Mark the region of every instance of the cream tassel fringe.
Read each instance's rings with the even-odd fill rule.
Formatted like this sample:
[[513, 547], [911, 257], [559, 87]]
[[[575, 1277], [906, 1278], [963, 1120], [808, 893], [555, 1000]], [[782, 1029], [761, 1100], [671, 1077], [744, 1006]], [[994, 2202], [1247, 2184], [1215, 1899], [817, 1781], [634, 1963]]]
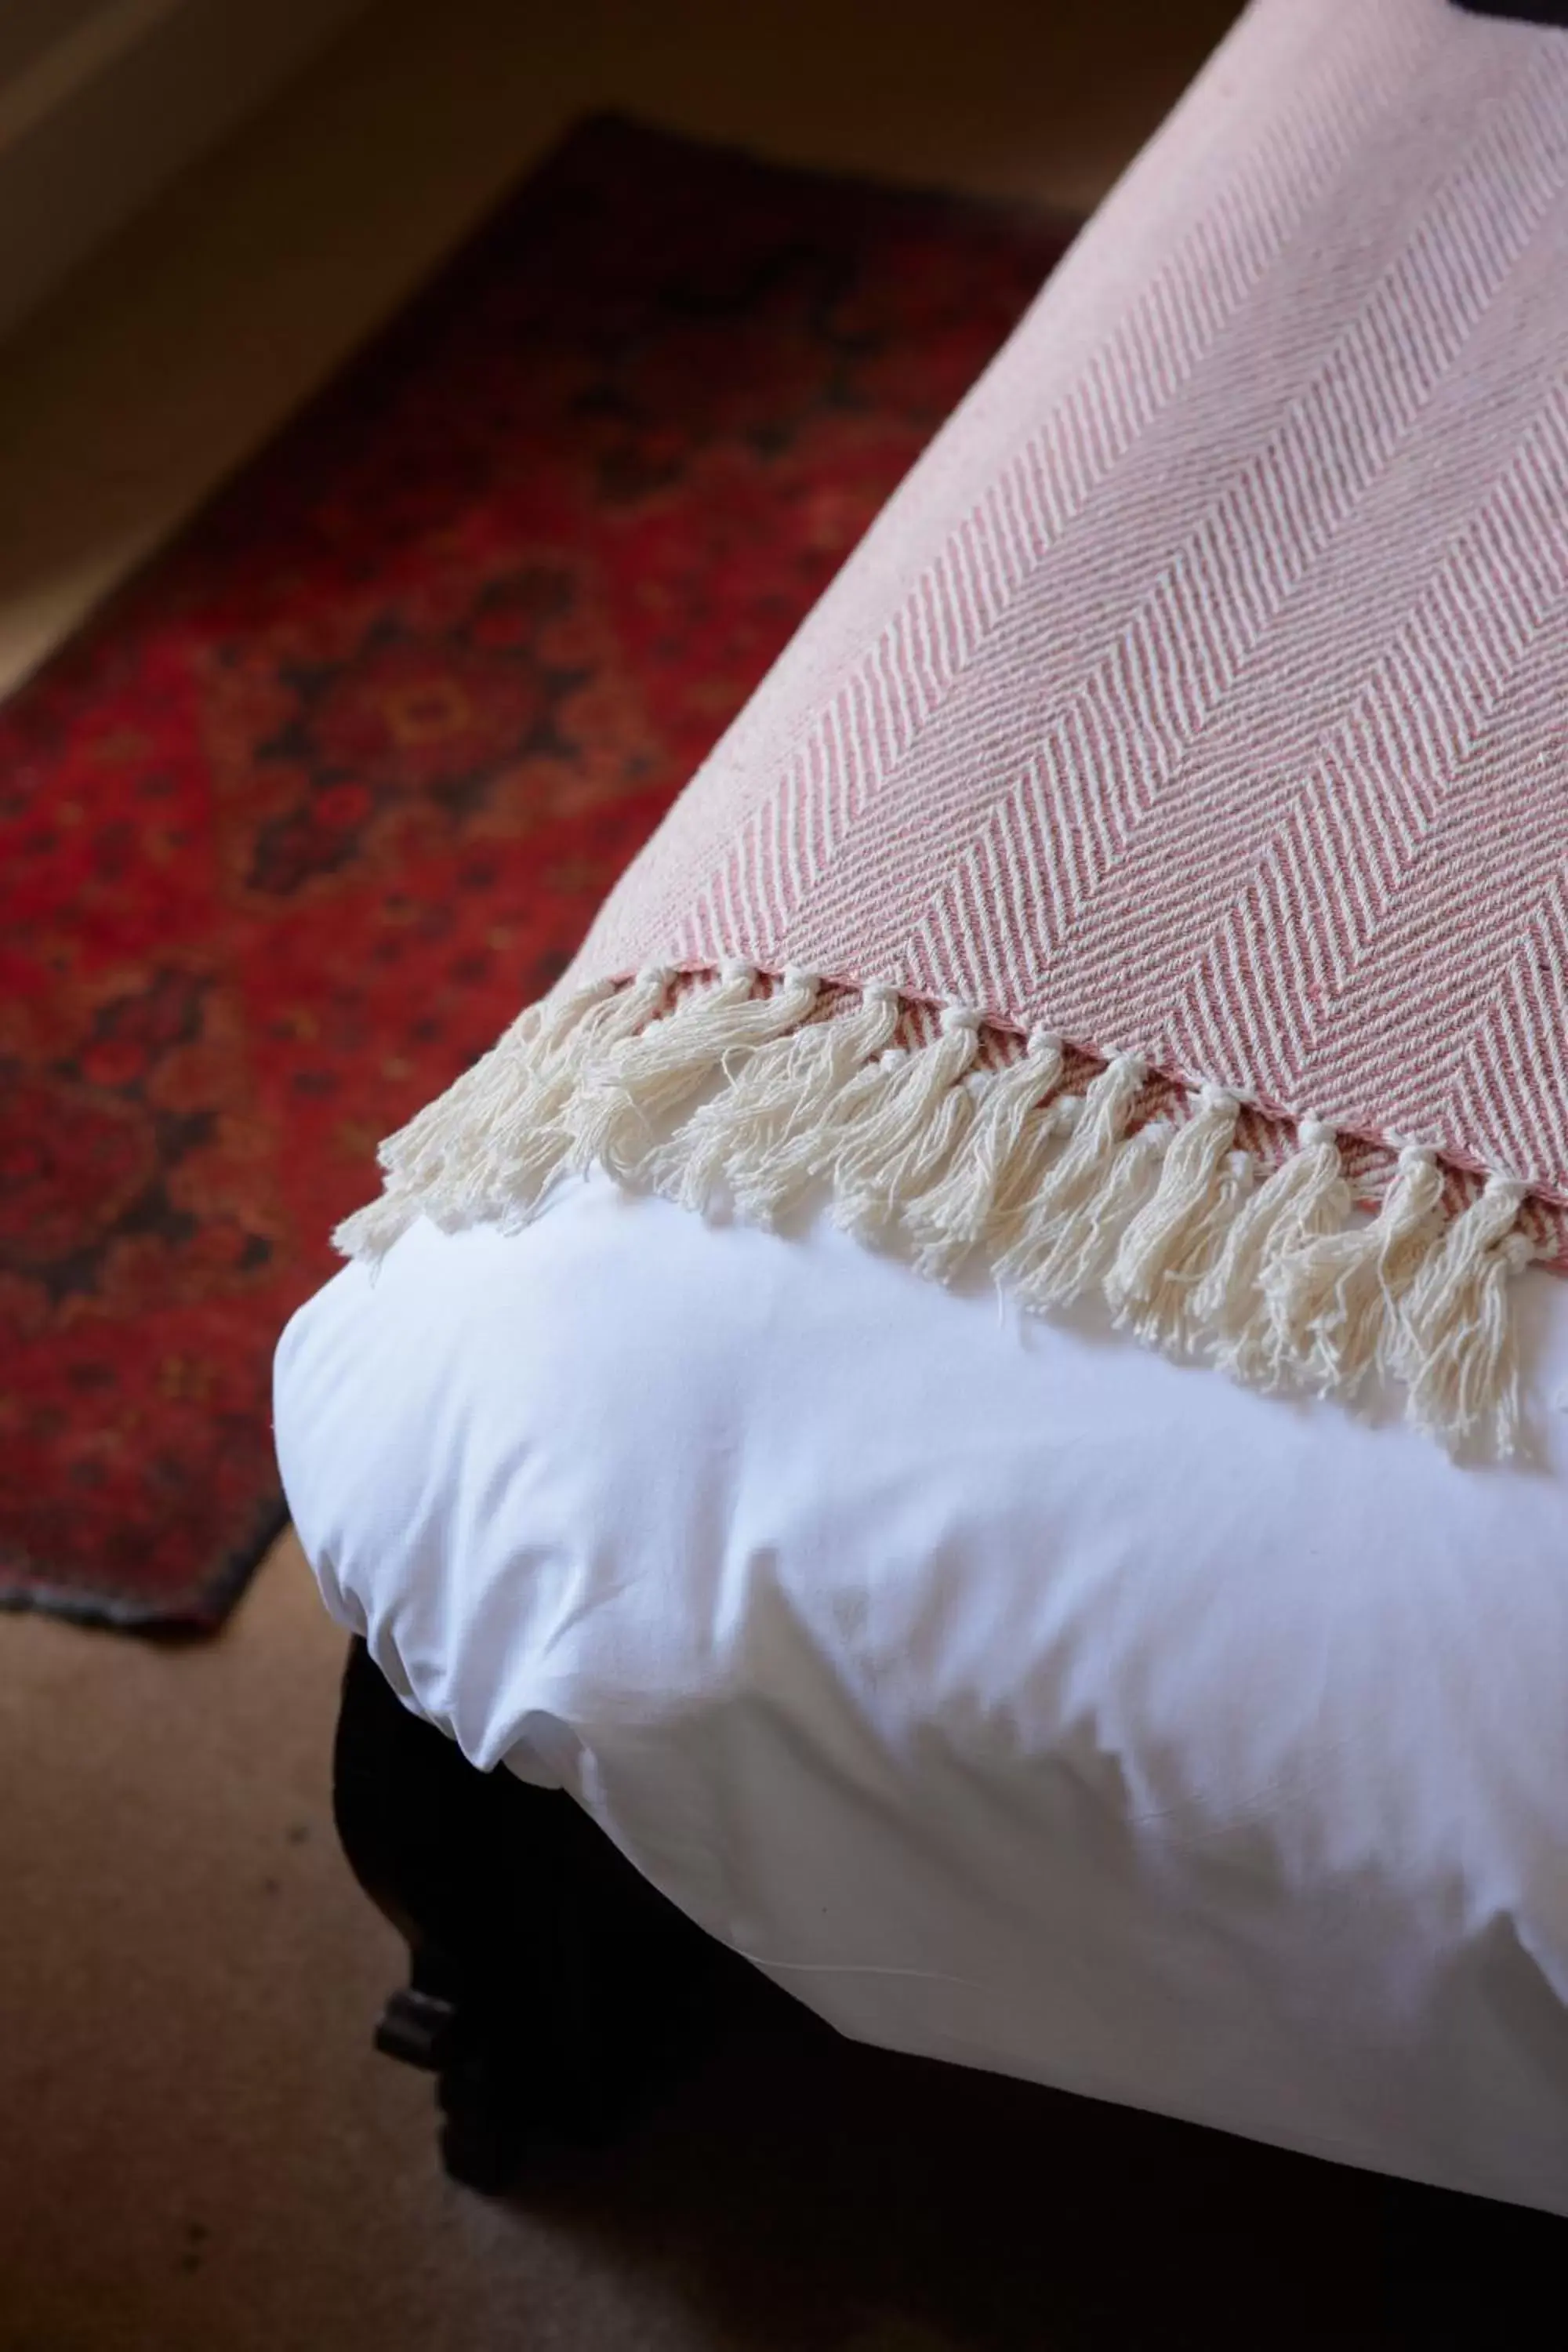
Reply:
[[1518, 1377], [1508, 1298], [1508, 1282], [1535, 1253], [1531, 1242], [1515, 1225], [1527, 1189], [1512, 1179], [1493, 1175], [1474, 1202], [1455, 1218], [1411, 1285], [1405, 1305], [1394, 1367], [1407, 1383], [1407, 1418], [1451, 1448], [1478, 1438], [1502, 1459], [1513, 1454], [1519, 1439]]
[[1407, 1145], [1376, 1217], [1367, 1226], [1330, 1232], [1308, 1243], [1277, 1270], [1273, 1289], [1279, 1349], [1298, 1376], [1324, 1392], [1352, 1397], [1371, 1375], [1395, 1370], [1402, 1303], [1441, 1230], [1442, 1175], [1430, 1150]]
[[[1139, 1056], [1124, 1055], [1114, 1058], [1093, 1082], [1075, 1110], [1069, 1139], [1036, 1191], [1016, 1238], [997, 1261], [998, 1276], [1029, 1305], [1031, 1276], [1063, 1242], [1069, 1244], [1087, 1226], [1077, 1222], [1089, 1211], [1110, 1171], [1137, 1097], [1146, 1078], [1146, 1066]], [[1070, 1097], [1060, 1107], [1066, 1114]]]
[[559, 992], [523, 1015], [483, 1059], [382, 1148], [386, 1190], [335, 1236], [345, 1253], [374, 1263], [420, 1215], [449, 1231], [476, 1222], [522, 1223], [560, 1171], [598, 1165], [700, 1211], [729, 1202], [742, 1217], [767, 1224], [825, 1186], [837, 1223], [864, 1239], [902, 1234], [923, 1272], [946, 1279], [974, 1251], [1028, 1309], [1048, 1312], [1096, 1293], [1140, 1339], [1178, 1355], [1202, 1351], [1247, 1384], [1270, 1390], [1291, 1381], [1347, 1399], [1376, 1374], [1404, 1382], [1409, 1420], [1451, 1447], [1479, 1444], [1504, 1456], [1518, 1444], [1520, 1405], [1510, 1315], [1512, 1280], [1536, 1251], [1518, 1223], [1527, 1188], [1496, 1175], [1460, 1215], [1444, 1220], [1444, 1173], [1429, 1148], [1406, 1146], [1374, 1218], [1351, 1223], [1351, 1194], [1332, 1128], [1303, 1118], [1293, 1153], [1258, 1182], [1253, 1156], [1235, 1147], [1240, 1097], [1217, 1085], [1200, 1087], [1184, 1121], [1137, 1119], [1147, 1071], [1135, 1055], [1115, 1056], [1080, 1096], [1060, 1094], [1065, 1047], [1038, 1031], [1012, 1063], [977, 1069], [982, 1015], [949, 1006], [932, 1040], [910, 1050], [894, 1044], [904, 1005], [890, 982], [826, 1011], [817, 977], [791, 968], [772, 982], [738, 960], [670, 1002], [676, 974], [654, 965], [626, 986]]
[[1175, 1129], [1168, 1119], [1149, 1122], [1117, 1149], [1098, 1188], [1074, 1214], [1058, 1220], [1053, 1239], [1033, 1265], [1019, 1295], [1032, 1312], [1044, 1313], [1066, 1307], [1103, 1286], [1128, 1225], [1155, 1192], [1163, 1160]]
[[676, 1135], [656, 1151], [646, 1173], [652, 1188], [693, 1211], [704, 1211], [726, 1194], [745, 1220], [769, 1225], [811, 1181], [811, 1165], [826, 1135], [833, 1131], [847, 1080], [890, 1045], [901, 1013], [898, 992], [889, 982], [872, 982], [863, 991], [858, 1006], [784, 1034], [757, 1048], [728, 1087], [698, 1107]]
[[1129, 1298], [1115, 1310], [1117, 1322], [1130, 1328], [1143, 1344], [1173, 1355], [1194, 1355], [1207, 1345], [1209, 1336], [1203, 1327], [1195, 1307], [1196, 1293], [1212, 1268], [1232, 1223], [1250, 1195], [1255, 1177], [1254, 1161], [1245, 1150], [1228, 1151], [1208, 1188], [1206, 1200], [1173, 1234], [1167, 1262], [1143, 1305]]
[[738, 960], [723, 964], [714, 984], [679, 1002], [668, 1018], [629, 1038], [587, 1076], [569, 1121], [571, 1133], [565, 1166], [583, 1173], [597, 1163], [622, 1183], [635, 1182], [661, 1139], [662, 1130], [680, 1109], [710, 1085], [716, 1073], [801, 1023], [815, 1008], [821, 983], [816, 977], [789, 968], [771, 993], [757, 995], [758, 972], [752, 965]]
[[1105, 1284], [1106, 1299], [1117, 1322], [1130, 1326], [1144, 1343], [1185, 1352], [1194, 1332], [1194, 1292], [1221, 1248], [1251, 1167], [1244, 1153], [1237, 1168], [1229, 1158], [1240, 1106], [1235, 1094], [1210, 1085], [1200, 1090], [1194, 1116], [1177, 1129], [1165, 1152], [1154, 1194], [1128, 1225]]
[[827, 1139], [815, 1164], [817, 1172], [829, 1179], [835, 1197], [834, 1222], [860, 1239], [871, 1239], [899, 1222], [905, 1201], [920, 1192], [942, 1169], [974, 1110], [974, 1095], [955, 1083], [967, 1072], [978, 1050], [979, 1015], [951, 1006], [942, 1013], [937, 1041], [884, 1067], [882, 1085], [868, 1088], [855, 1117]]
[[619, 997], [589, 1012], [571, 1028], [553, 1029], [533, 1044], [531, 1058], [535, 1066], [531, 1083], [513, 1095], [504, 1117], [491, 1121], [498, 1146], [482, 1179], [486, 1212], [510, 1229], [525, 1221], [563, 1164], [570, 1141], [570, 1123], [584, 1059], [607, 1053], [636, 1036], [663, 1012], [676, 976], [668, 967], [647, 968]]
[[1282, 1292], [1308, 1244], [1343, 1231], [1352, 1204], [1331, 1126], [1309, 1116], [1300, 1123], [1297, 1150], [1262, 1183], [1232, 1223], [1218, 1258], [1197, 1290], [1192, 1305], [1198, 1325], [1212, 1334], [1215, 1360], [1238, 1381], [1266, 1391], [1280, 1386], [1290, 1366], [1283, 1329]]
[[945, 1280], [1024, 1198], [1052, 1137], [1047, 1113], [1039, 1108], [1060, 1078], [1065, 1054], [1059, 1038], [1036, 1031], [1017, 1061], [993, 1072], [971, 1076], [976, 1108], [968, 1130], [945, 1172], [923, 1192], [912, 1195], [904, 1212], [904, 1229], [920, 1244], [915, 1261], [922, 1274]]
[[667, 968], [654, 965], [620, 991], [602, 983], [547, 998], [526, 1011], [472, 1067], [381, 1146], [378, 1156], [389, 1181], [384, 1195], [339, 1226], [333, 1243], [344, 1255], [377, 1260], [421, 1214], [448, 1232], [493, 1217], [506, 1226], [523, 1222], [562, 1163], [568, 1139], [562, 1122], [575, 1096], [589, 1057], [635, 1034], [662, 1011], [675, 975]]
[[749, 1172], [744, 1191], [733, 1194], [738, 1213], [768, 1226], [807, 1202], [821, 1188], [824, 1154], [831, 1150], [834, 1139], [852, 1130], [865, 1108], [875, 1103], [885, 1091], [889, 1073], [902, 1067], [909, 1058], [906, 1048], [890, 1044], [850, 1072], [829, 1101], [816, 1127], [797, 1126], [765, 1167]]

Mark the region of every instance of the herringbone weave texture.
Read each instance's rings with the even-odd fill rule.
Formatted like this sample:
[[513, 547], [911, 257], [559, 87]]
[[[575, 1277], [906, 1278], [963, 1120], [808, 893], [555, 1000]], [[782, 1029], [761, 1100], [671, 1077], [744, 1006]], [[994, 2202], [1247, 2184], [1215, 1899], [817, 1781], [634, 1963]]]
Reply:
[[1172, 1076], [1236, 1085], [1292, 1119], [1312, 1112], [1366, 1139], [1420, 1139], [1464, 1168], [1512, 1172], [1550, 1200], [1568, 1195], [1568, 35], [1466, 16], [1439, 0], [1268, 0], [1253, 10], [1108, 205], [602, 913], [576, 974], [618, 977], [656, 957], [703, 967], [732, 955], [973, 1005], [1003, 1028], [1045, 1024], [1093, 1055], [1135, 1051]]
[[985, 1275], [1037, 1314], [1098, 1298], [1143, 1344], [1208, 1360], [1246, 1383], [1353, 1400], [1404, 1389], [1405, 1416], [1457, 1452], [1530, 1449], [1510, 1314], [1513, 1281], [1536, 1254], [1568, 1261], [1568, 34], [1468, 16], [1444, 0], [1258, 0], [893, 502], [609, 901], [563, 988], [383, 1149], [385, 1192], [339, 1231], [345, 1250], [375, 1259], [420, 1215], [449, 1229], [535, 1214], [559, 1174], [596, 1166], [697, 1209], [778, 1224], [816, 1193], [847, 1232], [903, 1249], [937, 1279]]

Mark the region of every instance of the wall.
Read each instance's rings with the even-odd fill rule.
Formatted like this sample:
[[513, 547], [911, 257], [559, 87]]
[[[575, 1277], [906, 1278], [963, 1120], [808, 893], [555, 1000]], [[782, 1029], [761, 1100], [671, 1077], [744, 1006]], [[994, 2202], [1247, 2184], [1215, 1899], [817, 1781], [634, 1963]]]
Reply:
[[365, 5], [365, 0], [7, 0], [0, 15], [0, 334], [4, 333], [86, 254], [182, 168], [270, 93]]

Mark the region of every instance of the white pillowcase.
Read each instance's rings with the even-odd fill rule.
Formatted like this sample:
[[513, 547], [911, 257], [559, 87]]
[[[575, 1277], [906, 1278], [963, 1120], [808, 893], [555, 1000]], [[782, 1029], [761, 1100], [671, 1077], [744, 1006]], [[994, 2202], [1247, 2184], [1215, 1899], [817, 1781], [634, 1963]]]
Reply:
[[1370, 1426], [1330, 1406], [1258, 1399], [1209, 1370], [1175, 1367], [1089, 1323], [1037, 1323], [984, 1292], [948, 1293], [823, 1227], [788, 1239], [703, 1222], [595, 1179], [564, 1188], [521, 1234], [412, 1231], [374, 1276], [349, 1267], [294, 1318], [278, 1353], [279, 1451], [296, 1521], [332, 1612], [361, 1632], [397, 1688], [473, 1759], [569, 1787], [635, 1863], [687, 1910], [852, 2035], [1066, 2085], [1424, 2179], [1568, 2210], [1568, 1422], [1551, 1399], [1568, 1374], [1568, 1285], [1526, 1276], [1521, 1315], [1539, 1456], [1522, 1468], [1462, 1468], [1394, 1421]]

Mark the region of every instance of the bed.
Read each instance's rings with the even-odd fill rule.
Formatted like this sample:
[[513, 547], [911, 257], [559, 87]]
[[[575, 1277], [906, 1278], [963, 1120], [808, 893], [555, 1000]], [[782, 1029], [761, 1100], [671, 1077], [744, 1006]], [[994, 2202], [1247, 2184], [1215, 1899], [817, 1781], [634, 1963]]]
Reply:
[[589, 2007], [572, 2075], [618, 1999], [590, 1994], [609, 1951], [647, 1950], [647, 1985], [679, 1982], [695, 1927], [856, 2038], [1122, 2102], [1437, 2185], [1568, 2213], [1568, 1286], [1532, 1268], [1517, 1284], [1526, 1448], [1509, 1465], [1452, 1460], [1378, 1397], [1355, 1414], [1326, 1398], [1271, 1396], [1131, 1343], [1097, 1307], [1032, 1317], [980, 1273], [941, 1285], [810, 1210], [771, 1232], [626, 1189], [600, 1171], [556, 1179], [528, 1224], [410, 1223], [374, 1266], [349, 1265], [291, 1323], [278, 1353], [277, 1442], [291, 1509], [329, 1609], [353, 1639], [338, 1775], [344, 1841], [363, 1879], [409, 1932], [416, 1976], [383, 2027], [385, 2044], [444, 2074], [455, 2168], [485, 2181], [505, 2162], [489, 2083], [538, 2070], [508, 1986], [549, 1947], [552, 2000]]

